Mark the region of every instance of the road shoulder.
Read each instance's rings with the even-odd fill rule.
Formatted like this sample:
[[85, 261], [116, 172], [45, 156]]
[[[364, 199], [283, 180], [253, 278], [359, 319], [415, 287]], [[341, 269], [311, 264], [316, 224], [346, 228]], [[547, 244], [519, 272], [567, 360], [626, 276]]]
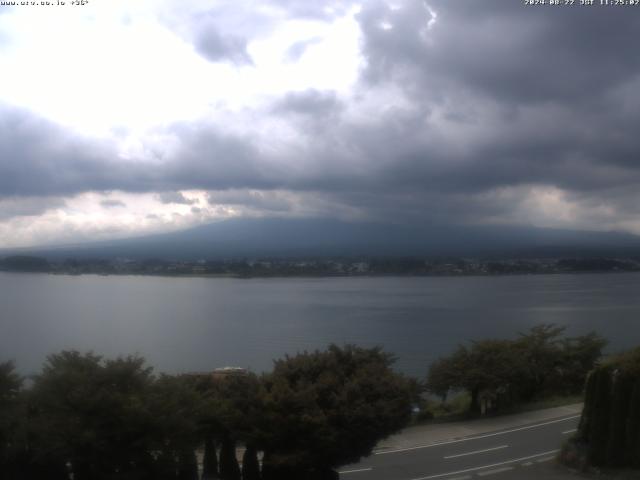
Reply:
[[379, 443], [373, 453], [380, 453], [386, 451], [397, 450], [433, 444], [478, 435], [552, 421], [559, 419], [580, 415], [582, 410], [582, 403], [528, 412], [483, 418], [460, 422], [421, 425], [409, 427], [399, 433], [388, 438]]

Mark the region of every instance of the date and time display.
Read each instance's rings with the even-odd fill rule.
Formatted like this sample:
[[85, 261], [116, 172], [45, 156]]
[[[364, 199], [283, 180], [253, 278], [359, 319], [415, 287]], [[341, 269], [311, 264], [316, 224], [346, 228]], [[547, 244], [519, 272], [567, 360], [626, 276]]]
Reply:
[[545, 5], [550, 6], [583, 6], [587, 7], [590, 6], [601, 6], [605, 7], [610, 6], [614, 7], [617, 6], [636, 6], [640, 7], [640, 0], [522, 0], [523, 4], [527, 6]]

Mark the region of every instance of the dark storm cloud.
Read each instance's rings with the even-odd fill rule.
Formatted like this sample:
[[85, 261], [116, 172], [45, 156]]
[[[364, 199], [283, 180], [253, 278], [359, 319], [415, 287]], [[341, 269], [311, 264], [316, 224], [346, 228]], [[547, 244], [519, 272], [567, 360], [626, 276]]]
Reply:
[[[394, 11], [383, 1], [366, 2], [360, 16], [360, 22], [365, 35], [365, 54], [369, 62], [367, 76], [372, 82], [391, 78], [408, 80], [407, 87], [454, 92], [456, 88], [469, 88], [505, 101], [516, 103], [549, 101], [591, 104], [593, 99], [615, 85], [638, 73], [640, 57], [635, 54], [632, 39], [640, 27], [640, 16], [625, 8], [589, 7], [524, 7], [521, 2], [490, 0], [481, 3], [465, 0], [454, 2], [439, 0], [410, 0], [403, 3], [403, 8]], [[394, 27], [389, 30], [378, 28], [382, 20]]]
[[[580, 191], [596, 190], [618, 184], [638, 182], [637, 164], [640, 141], [634, 132], [639, 110], [625, 107], [629, 102], [639, 105], [632, 86], [639, 86], [640, 57], [635, 54], [631, 41], [640, 27], [640, 17], [627, 10], [596, 7], [525, 7], [519, 2], [490, 1], [484, 2], [461, 1], [457, 2], [411, 0], [394, 9], [382, 1], [366, 2], [359, 17], [364, 36], [364, 52], [368, 63], [364, 73], [365, 85], [394, 84], [403, 88], [413, 103], [413, 114], [388, 115], [386, 132], [383, 126], [352, 132], [369, 156], [395, 155], [396, 161], [382, 162], [382, 170], [390, 185], [407, 185], [420, 178], [427, 189], [474, 192], [523, 183], [540, 183]], [[452, 133], [441, 137], [444, 129]]]
[[[544, 108], [537, 112], [522, 112], [512, 117], [499, 115], [494, 118], [479, 119], [471, 124], [455, 123], [443, 128], [435, 121], [412, 119], [412, 116], [390, 115], [383, 124], [375, 127], [353, 129], [352, 134], [361, 149], [360, 155], [375, 160], [370, 164], [385, 189], [422, 188], [430, 191], [475, 193], [493, 188], [526, 184], [547, 184], [571, 190], [595, 190], [615, 185], [634, 184], [640, 180], [638, 164], [633, 162], [640, 148], [640, 143], [629, 124], [613, 121], [613, 117], [597, 118], [580, 117], [576, 112]], [[452, 128], [453, 132], [443, 137], [443, 130]], [[416, 123], [424, 128], [415, 128]]]
[[[291, 143], [268, 137], [249, 124], [245, 135], [225, 135], [216, 124], [173, 125], [166, 133], [176, 136], [177, 148], [159, 163], [121, 160], [109, 146], [75, 139], [57, 127], [16, 110], [0, 110], [0, 195], [70, 195], [86, 191], [157, 192], [162, 203], [192, 204], [178, 190], [202, 189], [211, 191], [209, 202], [273, 211], [288, 211], [291, 200], [269, 191], [285, 190], [329, 197], [335, 202], [384, 218], [435, 219], [452, 222], [486, 218], [512, 218], [529, 186], [557, 187], [566, 193], [568, 200], [594, 210], [612, 209], [626, 219], [638, 214], [640, 183], [640, 95], [640, 59], [635, 50], [635, 39], [640, 28], [640, 17], [634, 9], [595, 7], [525, 7], [519, 1], [399, 1], [396, 9], [379, 0], [366, 1], [359, 16], [365, 65], [355, 98], [345, 99], [330, 91], [309, 90], [287, 93], [256, 113], [291, 127]], [[212, 13], [193, 23], [197, 47], [212, 60], [228, 59], [247, 64], [245, 37], [219, 33], [220, 19]], [[332, 19], [328, 5], [344, 13], [351, 5], [273, 0], [272, 4], [299, 18]], [[369, 94], [380, 107], [364, 119], [350, 115]], [[289, 48], [292, 56], [300, 55], [308, 45], [302, 42]], [[408, 101], [400, 103], [387, 89], [402, 91]]]

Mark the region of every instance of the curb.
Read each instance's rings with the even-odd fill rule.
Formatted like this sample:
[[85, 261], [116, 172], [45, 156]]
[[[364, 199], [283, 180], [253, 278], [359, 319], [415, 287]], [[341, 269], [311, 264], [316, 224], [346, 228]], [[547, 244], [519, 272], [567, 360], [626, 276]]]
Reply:
[[552, 421], [575, 415], [580, 415], [583, 403], [570, 405], [501, 416], [479, 418], [467, 421], [412, 426], [384, 440], [373, 450], [372, 454], [382, 453], [391, 450], [427, 446], [449, 441], [453, 441], [502, 430], [533, 425], [541, 422]]

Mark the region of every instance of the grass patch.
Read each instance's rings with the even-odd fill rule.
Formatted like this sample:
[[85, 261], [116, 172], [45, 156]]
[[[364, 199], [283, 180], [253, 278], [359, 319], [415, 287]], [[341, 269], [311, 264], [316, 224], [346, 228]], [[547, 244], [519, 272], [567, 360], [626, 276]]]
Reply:
[[584, 401], [583, 394], [578, 395], [560, 396], [553, 396], [536, 400], [531, 402], [516, 405], [499, 413], [503, 414], [510, 413], [518, 413], [539, 410], [558, 407], [580, 403]]

